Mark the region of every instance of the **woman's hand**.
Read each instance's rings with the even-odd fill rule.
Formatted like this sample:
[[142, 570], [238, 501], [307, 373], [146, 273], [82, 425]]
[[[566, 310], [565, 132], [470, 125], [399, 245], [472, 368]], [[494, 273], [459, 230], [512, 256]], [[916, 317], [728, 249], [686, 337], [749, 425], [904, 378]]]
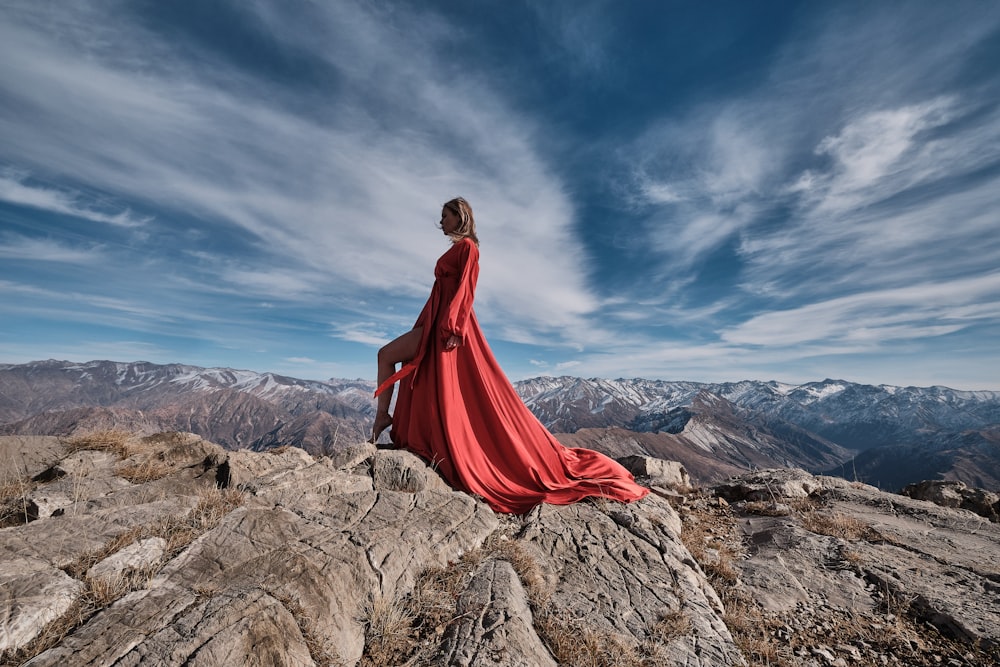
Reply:
[[454, 349], [459, 346], [462, 342], [462, 338], [456, 335], [452, 335], [446, 340], [445, 345], [445, 350], [450, 350]]

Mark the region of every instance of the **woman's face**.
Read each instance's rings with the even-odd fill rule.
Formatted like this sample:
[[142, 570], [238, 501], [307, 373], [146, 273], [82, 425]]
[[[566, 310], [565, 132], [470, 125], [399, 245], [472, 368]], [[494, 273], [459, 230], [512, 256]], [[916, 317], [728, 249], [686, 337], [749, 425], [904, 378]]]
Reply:
[[440, 223], [441, 228], [446, 235], [453, 234], [459, 227], [461, 223], [459, 215], [447, 207], [443, 207], [442, 211], [442, 215]]

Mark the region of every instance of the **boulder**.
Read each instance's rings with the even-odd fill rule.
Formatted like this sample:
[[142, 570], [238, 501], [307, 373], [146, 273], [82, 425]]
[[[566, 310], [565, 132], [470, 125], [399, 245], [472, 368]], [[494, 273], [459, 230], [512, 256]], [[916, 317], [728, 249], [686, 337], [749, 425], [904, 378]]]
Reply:
[[617, 460], [636, 477], [651, 486], [658, 486], [679, 493], [686, 493], [691, 490], [691, 481], [687, 471], [681, 463], [646, 456], [632, 455]]

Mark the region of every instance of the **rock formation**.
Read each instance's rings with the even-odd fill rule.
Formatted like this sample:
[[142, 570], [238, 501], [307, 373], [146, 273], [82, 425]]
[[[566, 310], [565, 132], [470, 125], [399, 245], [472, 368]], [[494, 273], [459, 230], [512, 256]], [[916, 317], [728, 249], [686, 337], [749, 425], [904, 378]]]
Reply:
[[637, 456], [624, 461], [655, 493], [630, 506], [598, 499], [563, 507], [544, 505], [521, 517], [494, 514], [481, 500], [450, 489], [432, 469], [409, 453], [360, 444], [318, 459], [293, 446], [264, 452], [228, 451], [191, 434], [167, 433], [146, 437], [107, 432], [68, 440], [20, 436], [0, 437], [3, 527], [0, 531], [0, 662], [12, 665], [557, 665], [978, 665], [996, 664], [1000, 639], [998, 525], [971, 512], [792, 470], [767, 471], [731, 480], [714, 490], [692, 490], [682, 466]]

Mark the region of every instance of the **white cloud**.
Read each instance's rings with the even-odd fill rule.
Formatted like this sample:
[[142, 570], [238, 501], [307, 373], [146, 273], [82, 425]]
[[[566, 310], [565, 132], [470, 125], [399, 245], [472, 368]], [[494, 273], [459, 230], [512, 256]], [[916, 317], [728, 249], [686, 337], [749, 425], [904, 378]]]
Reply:
[[[444, 18], [413, 12], [405, 30], [370, 6], [338, 3], [312, 7], [302, 23], [273, 4], [255, 3], [265, 31], [326, 64], [349, 83], [332, 95], [316, 90], [307, 113], [283, 105], [287, 90], [214, 61], [209, 69], [183, 61], [168, 41], [95, 4], [65, 12], [55, 22], [44, 6], [23, 4], [16, 18], [0, 27], [0, 88], [13, 104], [0, 110], [0, 127], [8, 160], [48, 179], [70, 176], [94, 189], [205, 220], [235, 225], [253, 235], [274, 268], [266, 278], [228, 274], [267, 298], [323, 286], [332, 296], [389, 293], [411, 297], [415, 314], [430, 285], [434, 259], [448, 247], [434, 227], [443, 201], [459, 193], [475, 205], [484, 247], [478, 311], [491, 322], [524, 322], [523, 328], [557, 341], [576, 329], [596, 304], [586, 284], [583, 251], [572, 229], [574, 212], [559, 182], [536, 153], [533, 124], [506, 104], [490, 85], [473, 77], [454, 78], [432, 49], [427, 34], [448, 35]], [[301, 266], [308, 277], [298, 281], [281, 266]], [[23, 125], [23, 113], [31, 113], [32, 124]], [[87, 37], [90, 25], [100, 34]]]
[[952, 333], [977, 323], [995, 323], [1000, 321], [1000, 273], [941, 283], [928, 283], [900, 288], [868, 292], [822, 301], [791, 309], [763, 313], [721, 332], [721, 339], [728, 344], [776, 347], [823, 343], [840, 343], [878, 346], [895, 340], [927, 338]]
[[392, 339], [377, 325], [370, 322], [361, 322], [348, 324], [333, 323], [333, 337], [349, 342], [358, 343], [379, 347], [387, 343]]
[[103, 213], [84, 206], [81, 202], [81, 194], [62, 190], [25, 185], [22, 179], [0, 175], [0, 200], [17, 205], [30, 207], [98, 222], [125, 227], [137, 227], [149, 222], [152, 218], [136, 218], [128, 208], [113, 214]]
[[849, 121], [839, 133], [825, 137], [816, 148], [817, 154], [831, 156], [835, 165], [828, 174], [821, 176], [807, 171], [799, 181], [799, 187], [808, 184], [810, 196], [819, 198], [814, 210], [817, 215], [842, 212], [871, 202], [873, 198], [881, 199], [911, 184], [913, 179], [906, 177], [914, 171], [913, 159], [920, 155], [922, 143], [917, 141], [918, 134], [929, 129], [942, 126], [955, 118], [955, 99], [939, 98], [924, 103], [882, 110], [869, 111]]
[[105, 260], [105, 253], [101, 247], [94, 245], [88, 248], [71, 247], [61, 242], [45, 238], [34, 238], [13, 234], [5, 234], [0, 237], [0, 258], [30, 262], [50, 262], [70, 264], [95, 264]]

